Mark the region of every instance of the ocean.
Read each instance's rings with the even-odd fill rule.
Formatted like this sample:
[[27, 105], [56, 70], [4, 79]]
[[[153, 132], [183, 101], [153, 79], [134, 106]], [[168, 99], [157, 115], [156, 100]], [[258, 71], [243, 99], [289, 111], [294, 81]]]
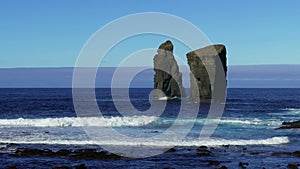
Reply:
[[[179, 118], [179, 113], [186, 114], [191, 114], [193, 110], [188, 107], [181, 109], [184, 104], [194, 107], [192, 103], [188, 103], [188, 99], [164, 101], [166, 104], [162, 112], [147, 113], [152, 104], [161, 105], [160, 101], [154, 102], [148, 99], [152, 89], [133, 88], [129, 90], [128, 98], [120, 96], [112, 98], [111, 89], [101, 88], [95, 90], [96, 99], [91, 101], [97, 103], [102, 116], [84, 116], [76, 114], [73, 102], [72, 89], [29, 88], [25, 89], [17, 88], [2, 89], [0, 91], [0, 168], [53, 168], [57, 167], [74, 168], [84, 167], [89, 168], [219, 168], [223, 167], [232, 168], [285, 168], [300, 165], [300, 147], [300, 129], [278, 130], [282, 122], [300, 120], [300, 89], [245, 89], [231, 88], [227, 90], [227, 97], [224, 110], [221, 119], [212, 119], [205, 121], [211, 104], [201, 103], [195, 117], [191, 118]], [[217, 128], [208, 137], [202, 138], [200, 133], [207, 123]], [[156, 136], [163, 136], [167, 133], [170, 138], [156, 140]], [[132, 108], [126, 108], [127, 103], [131, 103], [136, 111], [131, 113]], [[117, 102], [124, 105], [122, 111], [115, 106]], [[118, 155], [111, 154], [109, 150], [113, 151]], [[116, 138], [116, 133], [121, 135]]]

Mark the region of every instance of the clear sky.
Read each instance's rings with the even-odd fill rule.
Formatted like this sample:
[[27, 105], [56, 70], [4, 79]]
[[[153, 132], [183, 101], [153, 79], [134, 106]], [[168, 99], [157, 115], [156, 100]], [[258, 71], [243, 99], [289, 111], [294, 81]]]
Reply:
[[[161, 12], [173, 14], [183, 18], [191, 22], [204, 32], [213, 43], [222, 43], [226, 45], [228, 50], [228, 65], [282, 64], [300, 64], [300, 1], [296, 0], [282, 1], [284, 0], [264, 1], [259, 0], [245, 1], [238, 0], [220, 1], [206, 1], [196, 0], [192, 1], [166, 0], [161, 1], [157, 0], [146, 1], [138, 0], [97, 0], [93, 1], [65, 0], [1, 0], [0, 5], [0, 68], [21, 67], [70, 67], [74, 66], [80, 50], [90, 36], [101, 27], [117, 18], [130, 14], [142, 12]], [[157, 48], [166, 38], [157, 38], [150, 43], [146, 43], [141, 38], [141, 47]], [[115, 66], [115, 61], [106, 59], [103, 66]], [[187, 51], [175, 47], [175, 52], [182, 57]], [[120, 50], [120, 53], [115, 53], [118, 57], [122, 58], [125, 51]]]

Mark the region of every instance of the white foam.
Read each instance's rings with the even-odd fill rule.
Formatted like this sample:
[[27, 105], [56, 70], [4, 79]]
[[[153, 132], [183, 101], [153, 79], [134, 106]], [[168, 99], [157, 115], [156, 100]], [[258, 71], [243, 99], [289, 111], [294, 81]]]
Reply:
[[[173, 123], [175, 119], [162, 118], [158, 121], [159, 117], [151, 116], [134, 116], [128, 117], [72, 117], [52, 118], [30, 119], [19, 118], [17, 119], [0, 119], [0, 128], [7, 127], [80, 127], [84, 126], [107, 127], [111, 127], [132, 126], [142, 126], [147, 125], [153, 123], [161, 123], [166, 124]], [[282, 122], [278, 120], [273, 119], [269, 119], [265, 120], [255, 118], [251, 119], [241, 118], [224, 118], [219, 120], [217, 119], [209, 119], [208, 123], [214, 123], [234, 125], [252, 125], [275, 126], [280, 126]], [[195, 119], [186, 119], [182, 120], [177, 118], [177, 124], [182, 124], [191, 123], [195, 122]], [[200, 124], [204, 124], [206, 118], [196, 118], [196, 123]]]
[[164, 96], [166, 97], [161, 97], [157, 99], [159, 100], [168, 100], [168, 97]]
[[300, 111], [300, 109], [298, 108], [285, 108], [281, 110], [294, 111]]
[[269, 115], [284, 116], [296, 116], [300, 115], [300, 109], [292, 108], [285, 108], [284, 110], [283, 108], [281, 112], [272, 113], [268, 113]]
[[53, 118], [31, 119], [17, 118], [19, 119], [0, 119], [0, 127], [66, 127], [70, 126], [75, 127], [90, 126], [109, 127], [130, 126], [141, 126], [149, 124], [153, 122], [158, 118], [154, 116], [133, 116], [131, 117], [111, 117], [107, 118], [103, 117], [73, 117]]
[[220, 123], [226, 123], [224, 124], [228, 123], [239, 124], [254, 125], [258, 125], [275, 126], [280, 126], [282, 122], [278, 120], [262, 120], [257, 118], [249, 119], [236, 119], [232, 118], [234, 119], [224, 119], [220, 120]]
[[273, 138], [261, 139], [244, 140], [240, 139], [236, 140], [216, 139], [210, 138], [211, 139], [202, 140], [178, 141], [154, 141], [150, 139], [150, 141], [144, 140], [146, 141], [140, 142], [134, 142], [115, 140], [103, 140], [99, 141], [87, 140], [82, 141], [70, 140], [33, 140], [29, 141], [19, 140], [14, 141], [10, 140], [0, 140], [0, 143], [4, 143], [27, 144], [46, 144], [69, 145], [92, 145], [123, 146], [150, 146], [154, 147], [177, 146], [206, 146], [215, 147], [225, 145], [239, 146], [244, 145], [272, 145], [285, 144], [289, 142], [289, 141], [288, 137], [271, 137]]
[[[274, 119], [268, 119], [264, 120], [256, 118], [251, 119], [241, 118], [224, 118], [222, 119], [207, 119], [209, 120], [205, 123], [212, 124], [218, 123], [220, 124], [239, 125], [254, 125], [271, 126], [280, 126], [282, 122], [282, 121]], [[180, 124], [191, 123], [195, 121], [192, 119], [190, 120], [186, 119], [184, 120], [178, 120], [177, 123]], [[196, 120], [196, 123], [200, 124], [204, 124], [205, 120], [206, 120], [205, 118], [201, 118]], [[162, 120], [161, 123], [170, 123], [174, 121], [170, 119], [164, 120]]]

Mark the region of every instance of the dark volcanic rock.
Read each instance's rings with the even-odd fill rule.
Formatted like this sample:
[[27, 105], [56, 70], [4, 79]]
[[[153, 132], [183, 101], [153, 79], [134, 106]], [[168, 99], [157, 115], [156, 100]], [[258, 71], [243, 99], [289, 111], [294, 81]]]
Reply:
[[229, 169], [225, 166], [223, 166], [218, 169]]
[[[213, 45], [209, 46], [193, 51], [186, 54], [190, 68], [191, 73], [190, 74], [190, 100], [194, 102], [209, 100], [213, 97], [219, 99], [215, 101], [225, 101], [226, 85], [227, 63], [226, 53], [226, 49], [224, 45]], [[221, 81], [224, 85], [220, 84]], [[216, 85], [218, 82], [220, 85]], [[225, 77], [224, 75], [225, 72]]]
[[108, 160], [123, 159], [124, 157], [117, 155], [104, 151], [98, 151], [95, 149], [81, 149], [72, 151], [63, 149], [56, 152], [46, 149], [34, 149], [18, 148], [15, 153], [10, 154], [10, 156], [17, 157], [22, 157], [37, 156], [50, 157], [54, 157], [76, 159], [81, 159], [88, 160], [92, 159], [103, 160]]
[[88, 168], [84, 165], [86, 164], [81, 164], [77, 166], [76, 165], [75, 169], [85, 169]]
[[[164, 92], [165, 96], [169, 98], [176, 97], [185, 97], [185, 94], [184, 89], [182, 83], [182, 74], [183, 73], [179, 72], [179, 68], [173, 54], [173, 46], [172, 42], [168, 40], [164, 43], [160, 45], [156, 55], [154, 57], [154, 69], [155, 73], [154, 80], [154, 89], [159, 89]], [[155, 93], [154, 94], [154, 99], [158, 99], [158, 98], [162, 97], [162, 93], [157, 92]]]
[[200, 156], [212, 156], [213, 153], [211, 151], [207, 150], [207, 147], [200, 147], [198, 148], [197, 149], [197, 155]]
[[275, 152], [271, 154], [274, 156], [287, 155], [296, 157], [300, 157], [300, 151], [297, 151], [293, 152]]
[[259, 155], [260, 153], [261, 152], [254, 151], [253, 152], [249, 152], [250, 155]]
[[70, 167], [66, 166], [62, 166], [58, 167], [54, 167], [51, 169], [70, 169]]
[[11, 156], [20, 157], [35, 156], [55, 156], [55, 153], [50, 150], [46, 149], [43, 150], [39, 149], [30, 149], [22, 148], [18, 148], [14, 154], [11, 154]]
[[108, 160], [108, 159], [112, 160], [116, 159], [120, 159], [124, 158], [124, 157], [113, 154], [105, 151], [101, 151], [99, 152], [94, 149], [82, 149], [84, 150], [79, 150], [75, 151], [72, 155], [69, 156], [69, 158], [74, 159], [81, 159], [90, 160], [94, 159], [103, 160]]
[[277, 128], [280, 129], [300, 129], [300, 119], [299, 121], [289, 122], [283, 122], [281, 127]]
[[238, 164], [240, 168], [246, 168], [246, 166], [250, 165], [247, 163], [239, 162], [239, 164]]
[[55, 153], [52, 153], [56, 155], [54, 156], [61, 156], [61, 157], [69, 155], [71, 152], [70, 151], [65, 149], [62, 149], [60, 150]]
[[166, 153], [169, 153], [176, 152], [176, 149], [175, 148], [169, 148], [171, 149], [166, 149], [162, 150]]
[[7, 169], [17, 169], [17, 167], [15, 166], [11, 166], [9, 167], [5, 168]]
[[208, 165], [217, 166], [221, 163], [218, 161], [211, 160], [211, 162], [210, 160]]
[[288, 164], [287, 168], [290, 169], [298, 169], [298, 166], [293, 164]]

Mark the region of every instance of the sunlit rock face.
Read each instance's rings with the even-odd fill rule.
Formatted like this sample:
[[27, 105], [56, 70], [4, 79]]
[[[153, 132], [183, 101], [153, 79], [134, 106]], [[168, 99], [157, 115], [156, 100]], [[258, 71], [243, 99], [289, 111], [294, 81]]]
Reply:
[[[186, 54], [189, 66], [190, 66], [190, 101], [196, 102], [208, 100], [212, 99], [213, 93], [212, 91], [215, 90], [214, 95], [216, 94], [221, 101], [225, 97], [226, 89], [227, 60], [226, 55], [226, 49], [224, 45], [212, 45], [196, 50], [192, 51]], [[221, 86], [216, 87], [220, 82], [226, 84]]]

